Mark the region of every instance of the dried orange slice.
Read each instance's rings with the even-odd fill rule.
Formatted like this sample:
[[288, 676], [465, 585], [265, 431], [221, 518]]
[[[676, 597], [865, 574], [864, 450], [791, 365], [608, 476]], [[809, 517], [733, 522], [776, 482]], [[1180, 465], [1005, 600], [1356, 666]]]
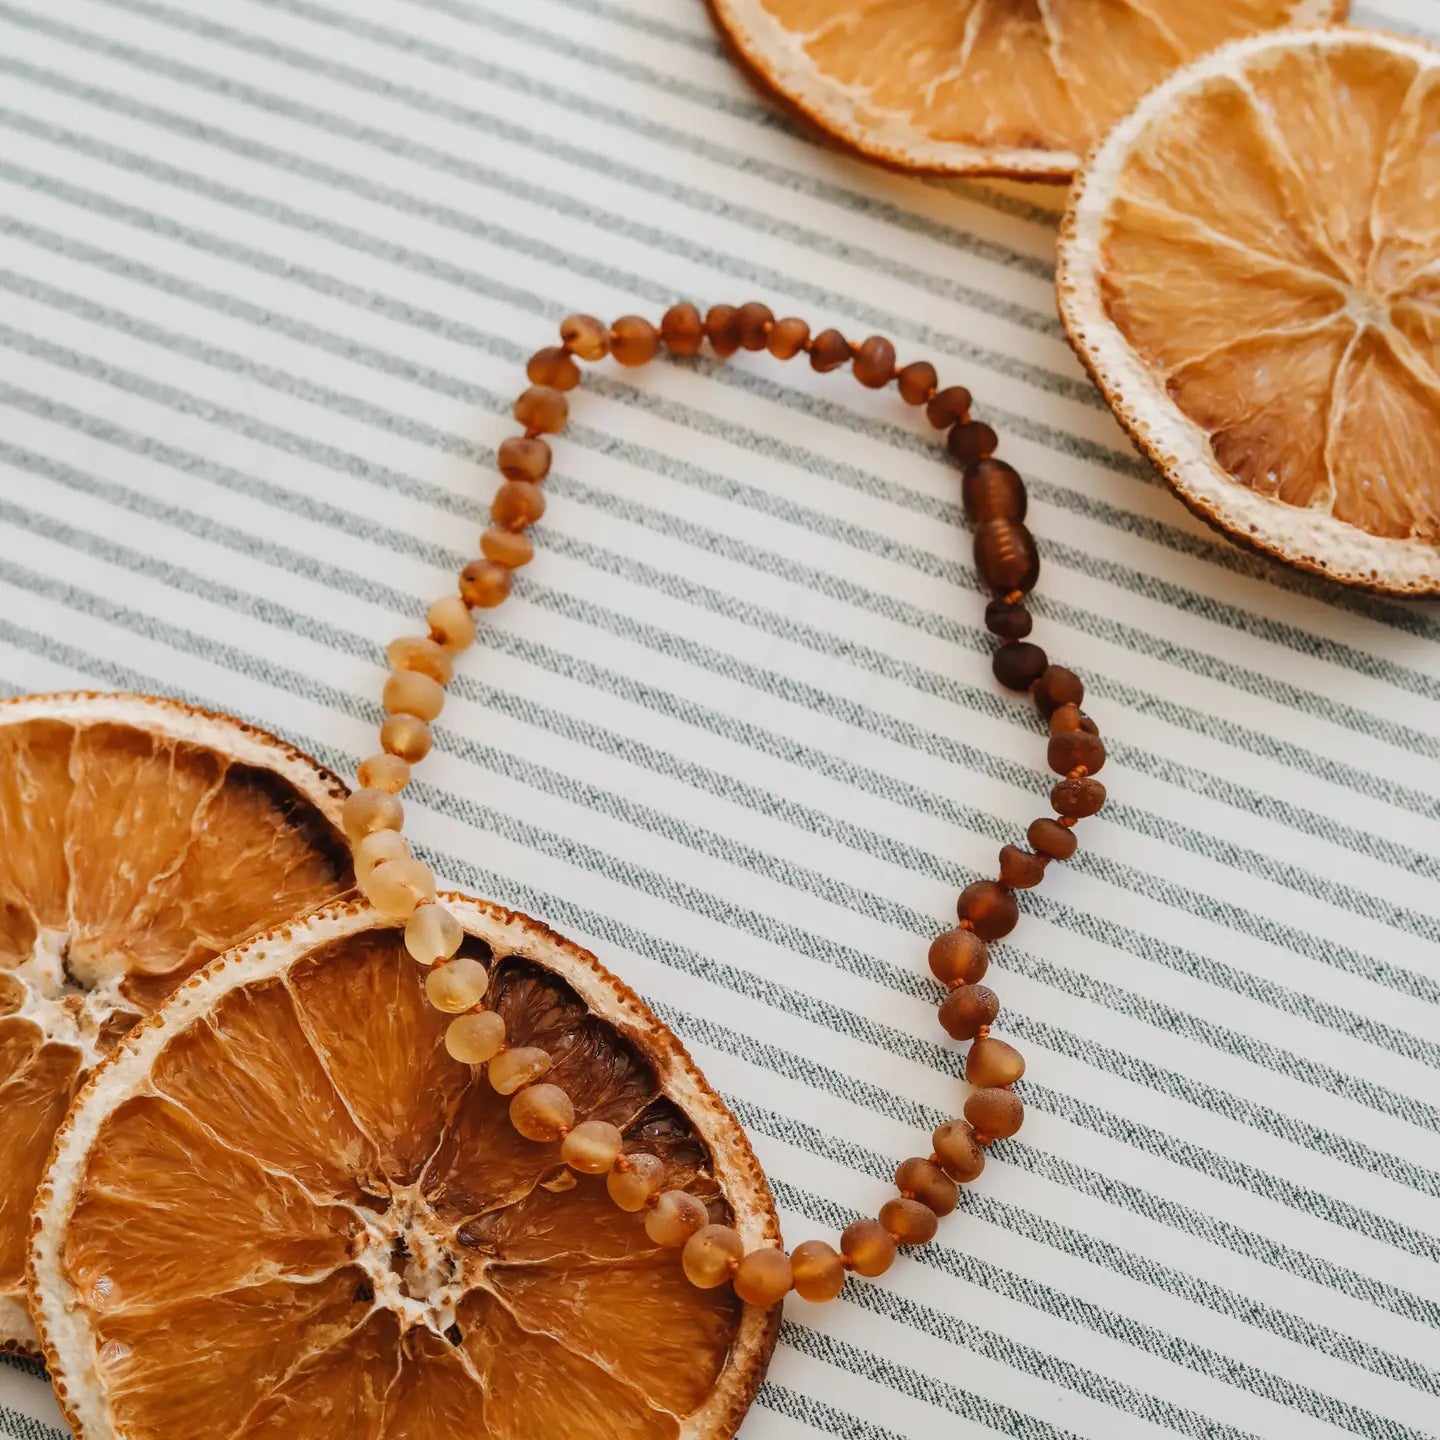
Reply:
[[1440, 151], [1440, 51], [1395, 37], [1339, 29], [1254, 38], [1220, 49], [1151, 93], [1096, 151], [1072, 198], [1061, 237], [1058, 291], [1066, 331], [1122, 421], [1189, 506], [1227, 533], [1299, 566], [1346, 582], [1398, 593], [1440, 593]]
[[142, 696], [71, 694], [27, 697], [0, 703], [0, 1348], [34, 1349], [36, 1338], [24, 1304], [24, 1271], [32, 1202], [54, 1135], [75, 1089], [95, 1062], [180, 982], [237, 940], [349, 887], [352, 869], [337, 818], [347, 790], [339, 780], [275, 737], [224, 716]]
[[1186, 0], [709, 0], [712, 12], [731, 49], [759, 82], [831, 136], [876, 159], [905, 169], [954, 174], [988, 174], [1038, 180], [1068, 180], [1089, 148], [1151, 85], [1221, 42], [1286, 26], [1317, 24], [1344, 18], [1349, 0], [1228, 0], [1223, 5]]
[[[39, 1196], [31, 1269], [35, 1311], [58, 1397], [81, 1440], [225, 1440], [236, 1435], [335, 1440], [534, 1440], [662, 1440], [730, 1436], [752, 1399], [778, 1327], [778, 1311], [742, 1306], [729, 1287], [699, 1291], [684, 1278], [675, 1251], [655, 1248], [638, 1217], [616, 1208], [598, 1177], [577, 1177], [559, 1162], [558, 1145], [522, 1139], [484, 1072], [450, 1060], [441, 1039], [448, 1018], [429, 1005], [399, 930], [361, 901], [342, 901], [250, 941], [190, 980], [98, 1069], [63, 1125]], [[742, 1131], [667, 1029], [592, 957], [532, 921], [456, 895], [445, 899], [468, 934], [461, 950], [491, 967], [487, 1004], [504, 1015], [511, 1044], [544, 1046], [579, 1113], [619, 1125], [630, 1147], [662, 1156], [669, 1186], [690, 1189], [752, 1246], [779, 1238], [770, 1192]]]

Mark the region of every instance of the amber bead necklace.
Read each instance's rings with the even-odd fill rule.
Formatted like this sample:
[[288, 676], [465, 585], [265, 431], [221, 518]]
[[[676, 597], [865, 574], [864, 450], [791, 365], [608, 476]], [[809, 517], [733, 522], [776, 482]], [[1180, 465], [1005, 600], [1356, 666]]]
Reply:
[[[939, 388], [935, 368], [922, 360], [897, 369], [895, 346], [881, 336], [854, 345], [833, 328], [812, 336], [805, 320], [776, 318], [763, 303], [712, 307], [705, 316], [684, 302], [667, 311], [658, 329], [642, 317], [625, 316], [609, 327], [590, 316], [572, 314], [560, 326], [561, 345], [540, 349], [528, 362], [529, 385], [513, 406], [524, 434], [504, 440], [498, 451], [499, 485], [477, 558], [460, 571], [459, 591], [429, 608], [428, 635], [398, 638], [389, 646], [380, 752], [365, 760], [343, 815], [360, 887], [379, 912], [405, 924], [405, 947], [426, 972], [425, 992], [436, 1009], [451, 1015], [444, 1044], [457, 1062], [486, 1067], [490, 1086], [510, 1098], [509, 1117], [519, 1134], [538, 1142], [559, 1142], [562, 1161], [578, 1174], [602, 1177], [616, 1206], [640, 1214], [654, 1243], [679, 1250], [684, 1273], [699, 1288], [730, 1284], [745, 1303], [772, 1306], [792, 1290], [809, 1302], [833, 1300], [849, 1271], [872, 1278], [889, 1269], [899, 1246], [926, 1243], [958, 1202], [958, 1186], [980, 1176], [988, 1144], [1020, 1130], [1024, 1106], [1012, 1088], [1026, 1068], [1018, 1050], [990, 1033], [1001, 1006], [985, 985], [989, 944], [1012, 931], [1020, 915], [1014, 892], [1038, 885], [1051, 861], [1065, 861], [1076, 851], [1075, 823], [1103, 807], [1105, 746], [1082, 709], [1083, 683], [1028, 640], [1033, 621], [1025, 601], [1040, 572], [1037, 547], [1024, 522], [1028, 497], [1019, 473], [995, 457], [997, 434], [970, 416], [971, 395], [964, 387]], [[895, 1172], [896, 1197], [843, 1231], [838, 1246], [810, 1239], [787, 1253], [770, 1245], [747, 1251], [734, 1228], [711, 1223], [704, 1203], [686, 1191], [661, 1189], [662, 1163], [655, 1155], [622, 1152], [622, 1132], [609, 1122], [579, 1117], [566, 1090], [545, 1080], [552, 1059], [543, 1048], [507, 1046], [504, 1018], [484, 1005], [489, 972], [478, 960], [457, 954], [463, 937], [459, 923], [438, 899], [432, 870], [407, 853], [399, 793], [432, 746], [430, 724], [441, 712], [455, 657], [477, 638], [471, 611], [497, 607], [510, 593], [513, 572], [534, 557], [528, 530], [547, 508], [542, 487], [552, 460], [547, 436], [562, 431], [569, 415], [566, 394], [581, 382], [580, 361], [644, 365], [661, 351], [693, 357], [705, 343], [722, 359], [743, 348], [787, 361], [805, 353], [817, 373], [849, 366], [860, 385], [879, 390], [894, 382], [904, 402], [922, 407], [963, 471], [963, 505], [974, 528], [976, 570], [995, 596], [986, 607], [985, 625], [998, 639], [992, 669], [1004, 687], [1030, 693], [1049, 726], [1048, 764], [1061, 777], [1049, 794], [1055, 815], [1038, 818], [1028, 828], [1029, 850], [1008, 843], [1000, 851], [997, 879], [972, 883], [958, 897], [958, 926], [937, 936], [929, 950], [930, 969], [948, 989], [938, 1020], [952, 1038], [970, 1042], [964, 1073], [974, 1088], [962, 1115], [933, 1131], [931, 1154], [903, 1160]]]

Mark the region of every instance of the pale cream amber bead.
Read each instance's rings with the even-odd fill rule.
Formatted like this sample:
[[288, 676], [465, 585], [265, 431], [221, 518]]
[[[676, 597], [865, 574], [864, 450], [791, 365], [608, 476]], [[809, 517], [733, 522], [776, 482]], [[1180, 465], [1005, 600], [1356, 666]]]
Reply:
[[573, 1126], [575, 1115], [573, 1103], [564, 1089], [554, 1084], [544, 1083], [528, 1086], [515, 1094], [509, 1105], [510, 1121], [517, 1132], [527, 1139], [538, 1142], [549, 1142], [560, 1138]]
[[698, 1288], [706, 1289], [716, 1288], [728, 1280], [742, 1257], [744, 1248], [740, 1235], [731, 1226], [707, 1224], [695, 1232], [685, 1243], [682, 1253], [682, 1266], [687, 1279]]
[[653, 1242], [667, 1248], [680, 1248], [701, 1228], [708, 1223], [708, 1212], [703, 1202], [686, 1191], [669, 1190], [660, 1194], [647, 1215], [645, 1225], [647, 1234]]
[[453, 660], [448, 651], [429, 637], [408, 636], [394, 639], [387, 648], [386, 655], [389, 664], [394, 671], [411, 671], [427, 675], [441, 685], [447, 684], [453, 676]]
[[432, 748], [433, 738], [429, 725], [417, 717], [407, 714], [395, 714], [387, 717], [381, 729], [380, 735], [382, 746], [387, 753], [397, 757], [412, 765], [424, 759]]
[[607, 1190], [613, 1202], [622, 1210], [633, 1212], [642, 1210], [663, 1181], [664, 1165], [657, 1156], [642, 1151], [623, 1156], [616, 1162], [607, 1178]]
[[352, 855], [357, 881], [363, 884], [372, 870], [381, 863], [408, 855], [408, 844], [401, 833], [394, 829], [381, 829], [367, 834], [355, 844]]
[[406, 948], [418, 964], [431, 966], [454, 955], [462, 941], [464, 932], [459, 923], [446, 907], [435, 901], [418, 907], [407, 923], [404, 934]]
[[409, 784], [411, 768], [406, 761], [388, 753], [381, 753], [369, 757], [362, 762], [357, 772], [357, 778], [361, 787], [379, 789], [396, 794]]
[[429, 867], [412, 857], [400, 857], [375, 866], [360, 887], [375, 908], [390, 919], [408, 920], [419, 905], [435, 898], [435, 879]]
[[735, 1294], [746, 1303], [767, 1308], [781, 1301], [791, 1288], [793, 1279], [791, 1261], [779, 1248], [765, 1247], [751, 1252], [743, 1257], [734, 1273], [733, 1284]]
[[445, 697], [444, 687], [430, 677], [414, 671], [402, 670], [392, 672], [384, 687], [383, 703], [387, 713], [406, 713], [428, 722], [437, 718], [443, 708]]
[[447, 649], [457, 652], [467, 649], [474, 644], [476, 636], [475, 625], [469, 609], [458, 595], [445, 596], [430, 607], [426, 618], [431, 631]]
[[492, 1060], [488, 1072], [491, 1085], [499, 1093], [508, 1095], [535, 1081], [548, 1072], [551, 1066], [551, 1058], [546, 1050], [535, 1047], [519, 1047], [503, 1051]]
[[484, 965], [469, 956], [459, 956], [433, 968], [426, 977], [426, 993], [431, 1004], [440, 1011], [453, 1014], [470, 1010], [483, 999], [489, 984], [489, 973]]
[[403, 806], [395, 796], [385, 791], [365, 788], [356, 791], [349, 796], [342, 809], [342, 824], [346, 834], [355, 843], [367, 835], [378, 830], [401, 830], [403, 821]]
[[609, 1173], [623, 1148], [623, 1135], [617, 1127], [607, 1121], [587, 1120], [576, 1126], [565, 1136], [561, 1149], [561, 1159], [573, 1169], [584, 1174], [597, 1175]]
[[502, 1017], [495, 1011], [464, 1013], [451, 1022], [445, 1033], [445, 1047], [452, 1058], [463, 1064], [478, 1065], [490, 1060], [502, 1051], [505, 1043], [506, 1028]]

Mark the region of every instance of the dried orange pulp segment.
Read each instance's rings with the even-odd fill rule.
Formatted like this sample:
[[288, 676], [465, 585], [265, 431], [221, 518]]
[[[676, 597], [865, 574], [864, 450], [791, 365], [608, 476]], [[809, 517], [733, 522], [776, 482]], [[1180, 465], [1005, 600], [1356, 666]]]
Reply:
[[223, 716], [145, 696], [67, 694], [0, 701], [0, 1348], [35, 1349], [36, 1337], [24, 1304], [24, 1266], [33, 1197], [54, 1136], [78, 1082], [139, 1017], [149, 1013], [179, 982], [240, 939], [350, 887], [352, 876], [338, 814], [347, 790], [339, 780], [275, 737]]
[[1396, 593], [1440, 593], [1440, 156], [1440, 51], [1395, 37], [1335, 29], [1260, 37], [1226, 47], [1172, 78], [1113, 130], [1077, 184], [1062, 231], [1057, 289], [1067, 333], [1124, 424], [1195, 512], [1233, 536], [1323, 576]]
[[[237, 1435], [305, 1440], [530, 1440], [541, 1434], [576, 1440], [700, 1440], [733, 1435], [753, 1396], [778, 1330], [779, 1312], [742, 1306], [729, 1287], [699, 1291], [683, 1277], [676, 1251], [656, 1248], [639, 1217], [616, 1208], [599, 1177], [577, 1177], [560, 1163], [558, 1146], [519, 1137], [484, 1072], [450, 1060], [441, 1039], [448, 1018], [430, 1007], [399, 930], [360, 900], [342, 900], [251, 940], [190, 978], [94, 1072], [62, 1127], [38, 1197], [30, 1267], [33, 1305], [58, 1398], [81, 1440], [228, 1440]], [[579, 1112], [618, 1124], [629, 1148], [660, 1156], [668, 1187], [689, 1189], [751, 1246], [779, 1241], [773, 1201], [744, 1134], [668, 1030], [591, 956], [532, 921], [457, 895], [444, 898], [467, 933], [461, 951], [490, 966], [487, 1002], [504, 1015], [511, 1044], [543, 1044]]]
[[1171, 72], [1223, 41], [1284, 27], [1343, 19], [1349, 0], [1229, 0], [1222, 5], [1183, 0], [709, 0], [713, 15], [733, 51], [762, 84], [835, 138], [874, 158], [902, 168], [940, 173], [1001, 175], [1024, 179], [1068, 180], [1086, 151], [1143, 93]]

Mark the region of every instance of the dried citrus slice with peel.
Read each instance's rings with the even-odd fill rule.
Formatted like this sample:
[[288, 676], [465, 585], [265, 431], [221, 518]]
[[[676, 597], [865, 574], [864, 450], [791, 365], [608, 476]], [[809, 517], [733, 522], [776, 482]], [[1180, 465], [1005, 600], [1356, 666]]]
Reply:
[[36, 1337], [24, 1305], [24, 1268], [32, 1202], [54, 1135], [78, 1083], [125, 1032], [187, 977], [241, 938], [347, 889], [353, 879], [338, 815], [347, 790], [339, 780], [277, 738], [227, 717], [139, 696], [68, 694], [0, 701], [0, 1347], [34, 1350]]
[[1190, 0], [708, 0], [713, 14], [732, 51], [765, 87], [831, 136], [876, 159], [906, 169], [955, 174], [987, 174], [1039, 180], [1068, 180], [1086, 151], [1143, 93], [1174, 70], [1225, 41], [1287, 26], [1312, 25], [1344, 18], [1348, 0], [1230, 0], [1222, 5]]
[[1058, 288], [1062, 316], [1073, 344], [1129, 431], [1194, 511], [1226, 532], [1283, 559], [1338, 580], [1402, 594], [1440, 593], [1440, 154], [1440, 51], [1391, 36], [1337, 29], [1253, 38], [1224, 48], [1177, 75], [1142, 101], [1095, 152], [1072, 197], [1061, 238]]
[[[560, 1163], [558, 1145], [522, 1139], [484, 1070], [455, 1063], [442, 1045], [447, 1017], [430, 1006], [399, 930], [360, 900], [344, 900], [247, 942], [190, 979], [98, 1068], [61, 1129], [38, 1202], [30, 1268], [35, 1310], [59, 1400], [82, 1440], [217, 1440], [238, 1435], [363, 1440], [465, 1436], [469, 1440], [668, 1440], [732, 1435], [753, 1396], [777, 1332], [780, 1314], [741, 1305], [729, 1286], [701, 1291], [685, 1280], [676, 1251], [656, 1248], [639, 1217], [616, 1207], [599, 1177], [578, 1177]], [[690, 1189], [752, 1246], [779, 1239], [766, 1181], [740, 1128], [667, 1029], [589, 955], [530, 920], [456, 895], [444, 898], [467, 933], [461, 951], [490, 967], [487, 1003], [504, 1016], [511, 1045], [543, 1045], [579, 1114], [619, 1125], [627, 1144], [664, 1160], [667, 1188]]]

